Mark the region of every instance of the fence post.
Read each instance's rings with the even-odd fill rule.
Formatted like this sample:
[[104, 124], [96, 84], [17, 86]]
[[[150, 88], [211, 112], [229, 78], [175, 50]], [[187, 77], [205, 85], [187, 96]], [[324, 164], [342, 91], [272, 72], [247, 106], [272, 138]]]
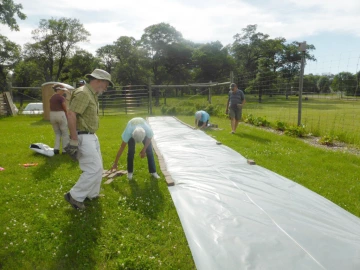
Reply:
[[232, 70], [230, 73], [230, 83], [233, 83], [234, 81], [234, 73]]
[[[211, 85], [209, 86], [208, 95], [208, 100], [209, 104], [213, 103], [211, 101]], [[210, 85], [212, 82], [213, 81], [210, 81]]]
[[148, 104], [149, 102], [149, 114], [152, 115], [152, 93], [151, 82], [151, 78], [149, 78], [148, 81], [148, 88], [149, 100]]
[[302, 105], [302, 99], [303, 83], [304, 71], [305, 61], [306, 45], [306, 41], [305, 41], [301, 43], [300, 42], [298, 50], [301, 52], [301, 67], [299, 81], [299, 92], [298, 111], [298, 126], [302, 125], [301, 124]]

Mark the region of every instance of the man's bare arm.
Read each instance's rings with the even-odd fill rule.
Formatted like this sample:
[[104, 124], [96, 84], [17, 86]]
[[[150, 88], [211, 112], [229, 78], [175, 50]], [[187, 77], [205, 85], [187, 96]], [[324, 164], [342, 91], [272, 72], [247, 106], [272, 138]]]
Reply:
[[68, 125], [70, 133], [70, 139], [72, 140], [76, 140], [78, 139], [77, 134], [77, 128], [76, 130], [77, 122], [76, 113], [70, 110], [69, 110], [67, 114], [68, 116]]

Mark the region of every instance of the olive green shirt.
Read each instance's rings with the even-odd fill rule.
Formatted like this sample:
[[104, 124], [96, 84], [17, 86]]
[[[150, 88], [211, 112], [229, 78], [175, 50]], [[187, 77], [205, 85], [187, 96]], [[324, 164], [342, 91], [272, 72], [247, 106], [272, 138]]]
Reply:
[[69, 109], [77, 114], [77, 130], [79, 131], [96, 132], [99, 126], [98, 113], [98, 97], [96, 93], [90, 85], [87, 84], [75, 90], [72, 95], [70, 101]]

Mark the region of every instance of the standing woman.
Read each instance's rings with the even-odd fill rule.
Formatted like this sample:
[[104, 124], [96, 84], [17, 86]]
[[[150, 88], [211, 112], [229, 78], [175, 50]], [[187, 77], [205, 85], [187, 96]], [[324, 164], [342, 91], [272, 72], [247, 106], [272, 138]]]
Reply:
[[[65, 92], [69, 93], [69, 90], [60, 84], [55, 84], [53, 87], [55, 93], [50, 99], [50, 123], [51, 123], [56, 136], [55, 139], [54, 154], [59, 154], [60, 142], [62, 141], [63, 150], [69, 143], [69, 135], [67, 119], [67, 113], [66, 100], [64, 96], [63, 96]], [[65, 153], [64, 149], [61, 153]]]

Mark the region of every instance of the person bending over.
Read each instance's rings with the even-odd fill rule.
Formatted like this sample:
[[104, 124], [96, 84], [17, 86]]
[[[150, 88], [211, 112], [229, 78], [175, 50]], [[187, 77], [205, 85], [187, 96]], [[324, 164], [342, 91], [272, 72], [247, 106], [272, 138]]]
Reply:
[[140, 153], [141, 158], [147, 157], [149, 174], [150, 173], [154, 178], [159, 179], [160, 177], [156, 171], [155, 161], [152, 148], [151, 140], [153, 136], [153, 132], [148, 124], [145, 119], [138, 117], [130, 120], [127, 125], [122, 135], [122, 141], [112, 168], [110, 170], [117, 170], [119, 160], [127, 144], [128, 145], [127, 162], [128, 179], [131, 180], [133, 176], [134, 168], [133, 164], [134, 164], [135, 145], [142, 142], [144, 146]]
[[195, 127], [198, 127], [203, 128], [207, 127], [210, 117], [208, 113], [206, 111], [200, 110], [202, 111], [197, 111], [195, 114]]

